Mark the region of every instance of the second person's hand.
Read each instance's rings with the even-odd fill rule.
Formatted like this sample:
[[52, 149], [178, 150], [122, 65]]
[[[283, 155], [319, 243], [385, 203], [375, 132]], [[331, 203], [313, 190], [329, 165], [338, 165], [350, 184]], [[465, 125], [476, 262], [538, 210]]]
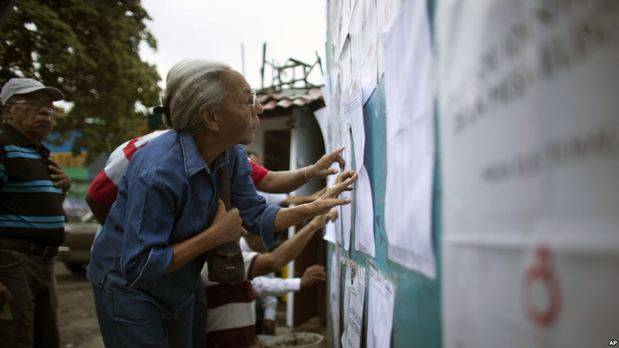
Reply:
[[357, 181], [358, 175], [356, 172], [348, 170], [340, 174], [335, 184], [327, 189], [318, 199], [311, 203], [309, 203], [312, 207], [312, 211], [316, 212], [319, 214], [327, 214], [331, 208], [341, 205], [349, 204], [351, 202], [351, 198], [338, 198], [343, 191], [351, 189], [352, 184]]

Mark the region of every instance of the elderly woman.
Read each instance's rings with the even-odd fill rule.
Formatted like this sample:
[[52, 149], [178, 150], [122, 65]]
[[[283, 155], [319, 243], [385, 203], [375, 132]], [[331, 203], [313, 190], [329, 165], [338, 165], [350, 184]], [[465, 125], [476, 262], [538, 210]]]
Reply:
[[[174, 131], [161, 135], [135, 154], [119, 187], [119, 193], [100, 234], [95, 241], [87, 274], [93, 285], [98, 319], [106, 346], [167, 347], [191, 347], [194, 293], [207, 251], [221, 244], [238, 241], [243, 227], [251, 233], [261, 236], [266, 246], [271, 247], [274, 231], [283, 229], [317, 215], [325, 213], [334, 206], [348, 204], [351, 200], [336, 198], [356, 180], [356, 173], [343, 173], [344, 180], [328, 190], [314, 202], [291, 208], [280, 208], [266, 204], [256, 192], [250, 177], [250, 168], [245, 153], [239, 144], [249, 144], [253, 139], [263, 109], [243, 76], [224, 64], [201, 60], [188, 60], [176, 64], [168, 73], [165, 101]], [[229, 173], [231, 210], [226, 211], [218, 193], [221, 171], [225, 167]]]

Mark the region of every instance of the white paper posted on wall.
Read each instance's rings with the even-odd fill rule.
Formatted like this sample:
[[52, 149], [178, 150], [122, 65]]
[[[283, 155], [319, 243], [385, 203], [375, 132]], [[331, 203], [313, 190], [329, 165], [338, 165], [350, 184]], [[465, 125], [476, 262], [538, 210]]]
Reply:
[[433, 82], [431, 73], [432, 57], [428, 13], [425, 1], [409, 1], [404, 3], [396, 14], [389, 31], [382, 36], [385, 70], [385, 84], [387, 143], [387, 173], [385, 203], [385, 224], [389, 247], [389, 258], [432, 279], [436, 275], [432, 236], [432, 192], [434, 161], [434, 133]]
[[[342, 229], [342, 244], [347, 251], [350, 249], [350, 241], [352, 222], [352, 209], [351, 204], [348, 204], [340, 206], [340, 217]], [[346, 163], [345, 169], [347, 170], [351, 169], [352, 157], [353, 155], [352, 150], [350, 126], [348, 123], [346, 127], [342, 127], [341, 137], [345, 148], [343, 152], [343, 157]], [[342, 198], [352, 198], [352, 195], [350, 191], [343, 191], [340, 196]]]
[[339, 336], [340, 334], [340, 293], [341, 265], [339, 257], [339, 248], [336, 246], [331, 254], [331, 267], [329, 277], [329, 294], [330, 302], [329, 300], [332, 328], [332, 335], [335, 339], [333, 340], [337, 348], [340, 344]]
[[[323, 239], [331, 243], [336, 244], [340, 244], [341, 238], [339, 234], [340, 229], [337, 228], [337, 226], [341, 226], [341, 222], [339, 220], [342, 217], [338, 217], [338, 220], [332, 222], [333, 221], [328, 221], [325, 226], [325, 234]], [[327, 183], [327, 187], [332, 187], [336, 179], [335, 175], [331, 175], [326, 178]]]
[[390, 347], [393, 318], [394, 304], [394, 288], [391, 282], [385, 279], [372, 268], [368, 268], [369, 275], [368, 294], [368, 318], [366, 344], [368, 348], [375, 348]]
[[345, 119], [350, 122], [352, 136], [352, 140], [354, 147], [353, 151], [355, 166], [357, 170], [362, 167], [364, 163], [365, 133], [364, 126], [363, 111], [362, 98], [360, 90], [355, 90], [351, 97], [347, 99], [343, 105], [343, 110], [345, 115]]
[[376, 0], [358, 0], [353, 13], [354, 16], [353, 21], [358, 21], [359, 23], [350, 26], [351, 31], [350, 35], [352, 43], [352, 52], [353, 70], [361, 89], [362, 97], [362, 104], [366, 103], [377, 85], [378, 69], [378, 37], [377, 24], [378, 18], [376, 4]]
[[348, 295], [348, 304], [346, 314], [345, 329], [342, 341], [343, 347], [350, 348], [360, 348], [362, 326], [363, 322], [363, 313], [366, 278], [366, 272], [364, 268], [356, 266], [351, 267], [347, 267], [345, 290]]
[[355, 196], [355, 226], [354, 230], [355, 236], [355, 249], [363, 252], [373, 257], [375, 256], [374, 223], [374, 217], [372, 193], [371, 185], [366, 168], [363, 166], [358, 172], [358, 180], [356, 184]]

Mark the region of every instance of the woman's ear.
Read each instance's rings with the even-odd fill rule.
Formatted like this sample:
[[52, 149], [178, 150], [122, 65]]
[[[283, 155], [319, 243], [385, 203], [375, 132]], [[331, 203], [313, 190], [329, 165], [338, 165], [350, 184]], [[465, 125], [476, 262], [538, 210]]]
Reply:
[[207, 129], [212, 131], [219, 132], [220, 128], [219, 120], [216, 114], [211, 107], [207, 105], [203, 105], [198, 111], [198, 115], [202, 121], [202, 122]]

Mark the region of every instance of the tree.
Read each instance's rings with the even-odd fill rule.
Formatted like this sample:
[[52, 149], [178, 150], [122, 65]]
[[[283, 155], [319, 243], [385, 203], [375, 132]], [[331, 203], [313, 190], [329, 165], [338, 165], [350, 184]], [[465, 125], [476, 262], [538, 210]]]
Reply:
[[88, 150], [90, 159], [94, 158], [102, 151], [109, 151], [126, 140], [147, 131], [145, 108], [136, 106], [153, 106], [158, 104], [160, 89], [157, 84], [160, 78], [154, 66], [142, 61], [139, 55], [139, 46], [144, 43], [156, 50], [156, 41], [144, 23], [151, 18], [138, 0], [101, 1], [89, 0], [18, 0], [13, 7], [0, 31], [0, 84], [4, 84], [11, 77], [34, 77], [46, 84], [59, 88], [65, 95], [65, 99], [73, 105], [65, 118], [58, 118], [57, 130], [77, 129], [83, 132], [75, 145], [74, 152], [84, 147]]

